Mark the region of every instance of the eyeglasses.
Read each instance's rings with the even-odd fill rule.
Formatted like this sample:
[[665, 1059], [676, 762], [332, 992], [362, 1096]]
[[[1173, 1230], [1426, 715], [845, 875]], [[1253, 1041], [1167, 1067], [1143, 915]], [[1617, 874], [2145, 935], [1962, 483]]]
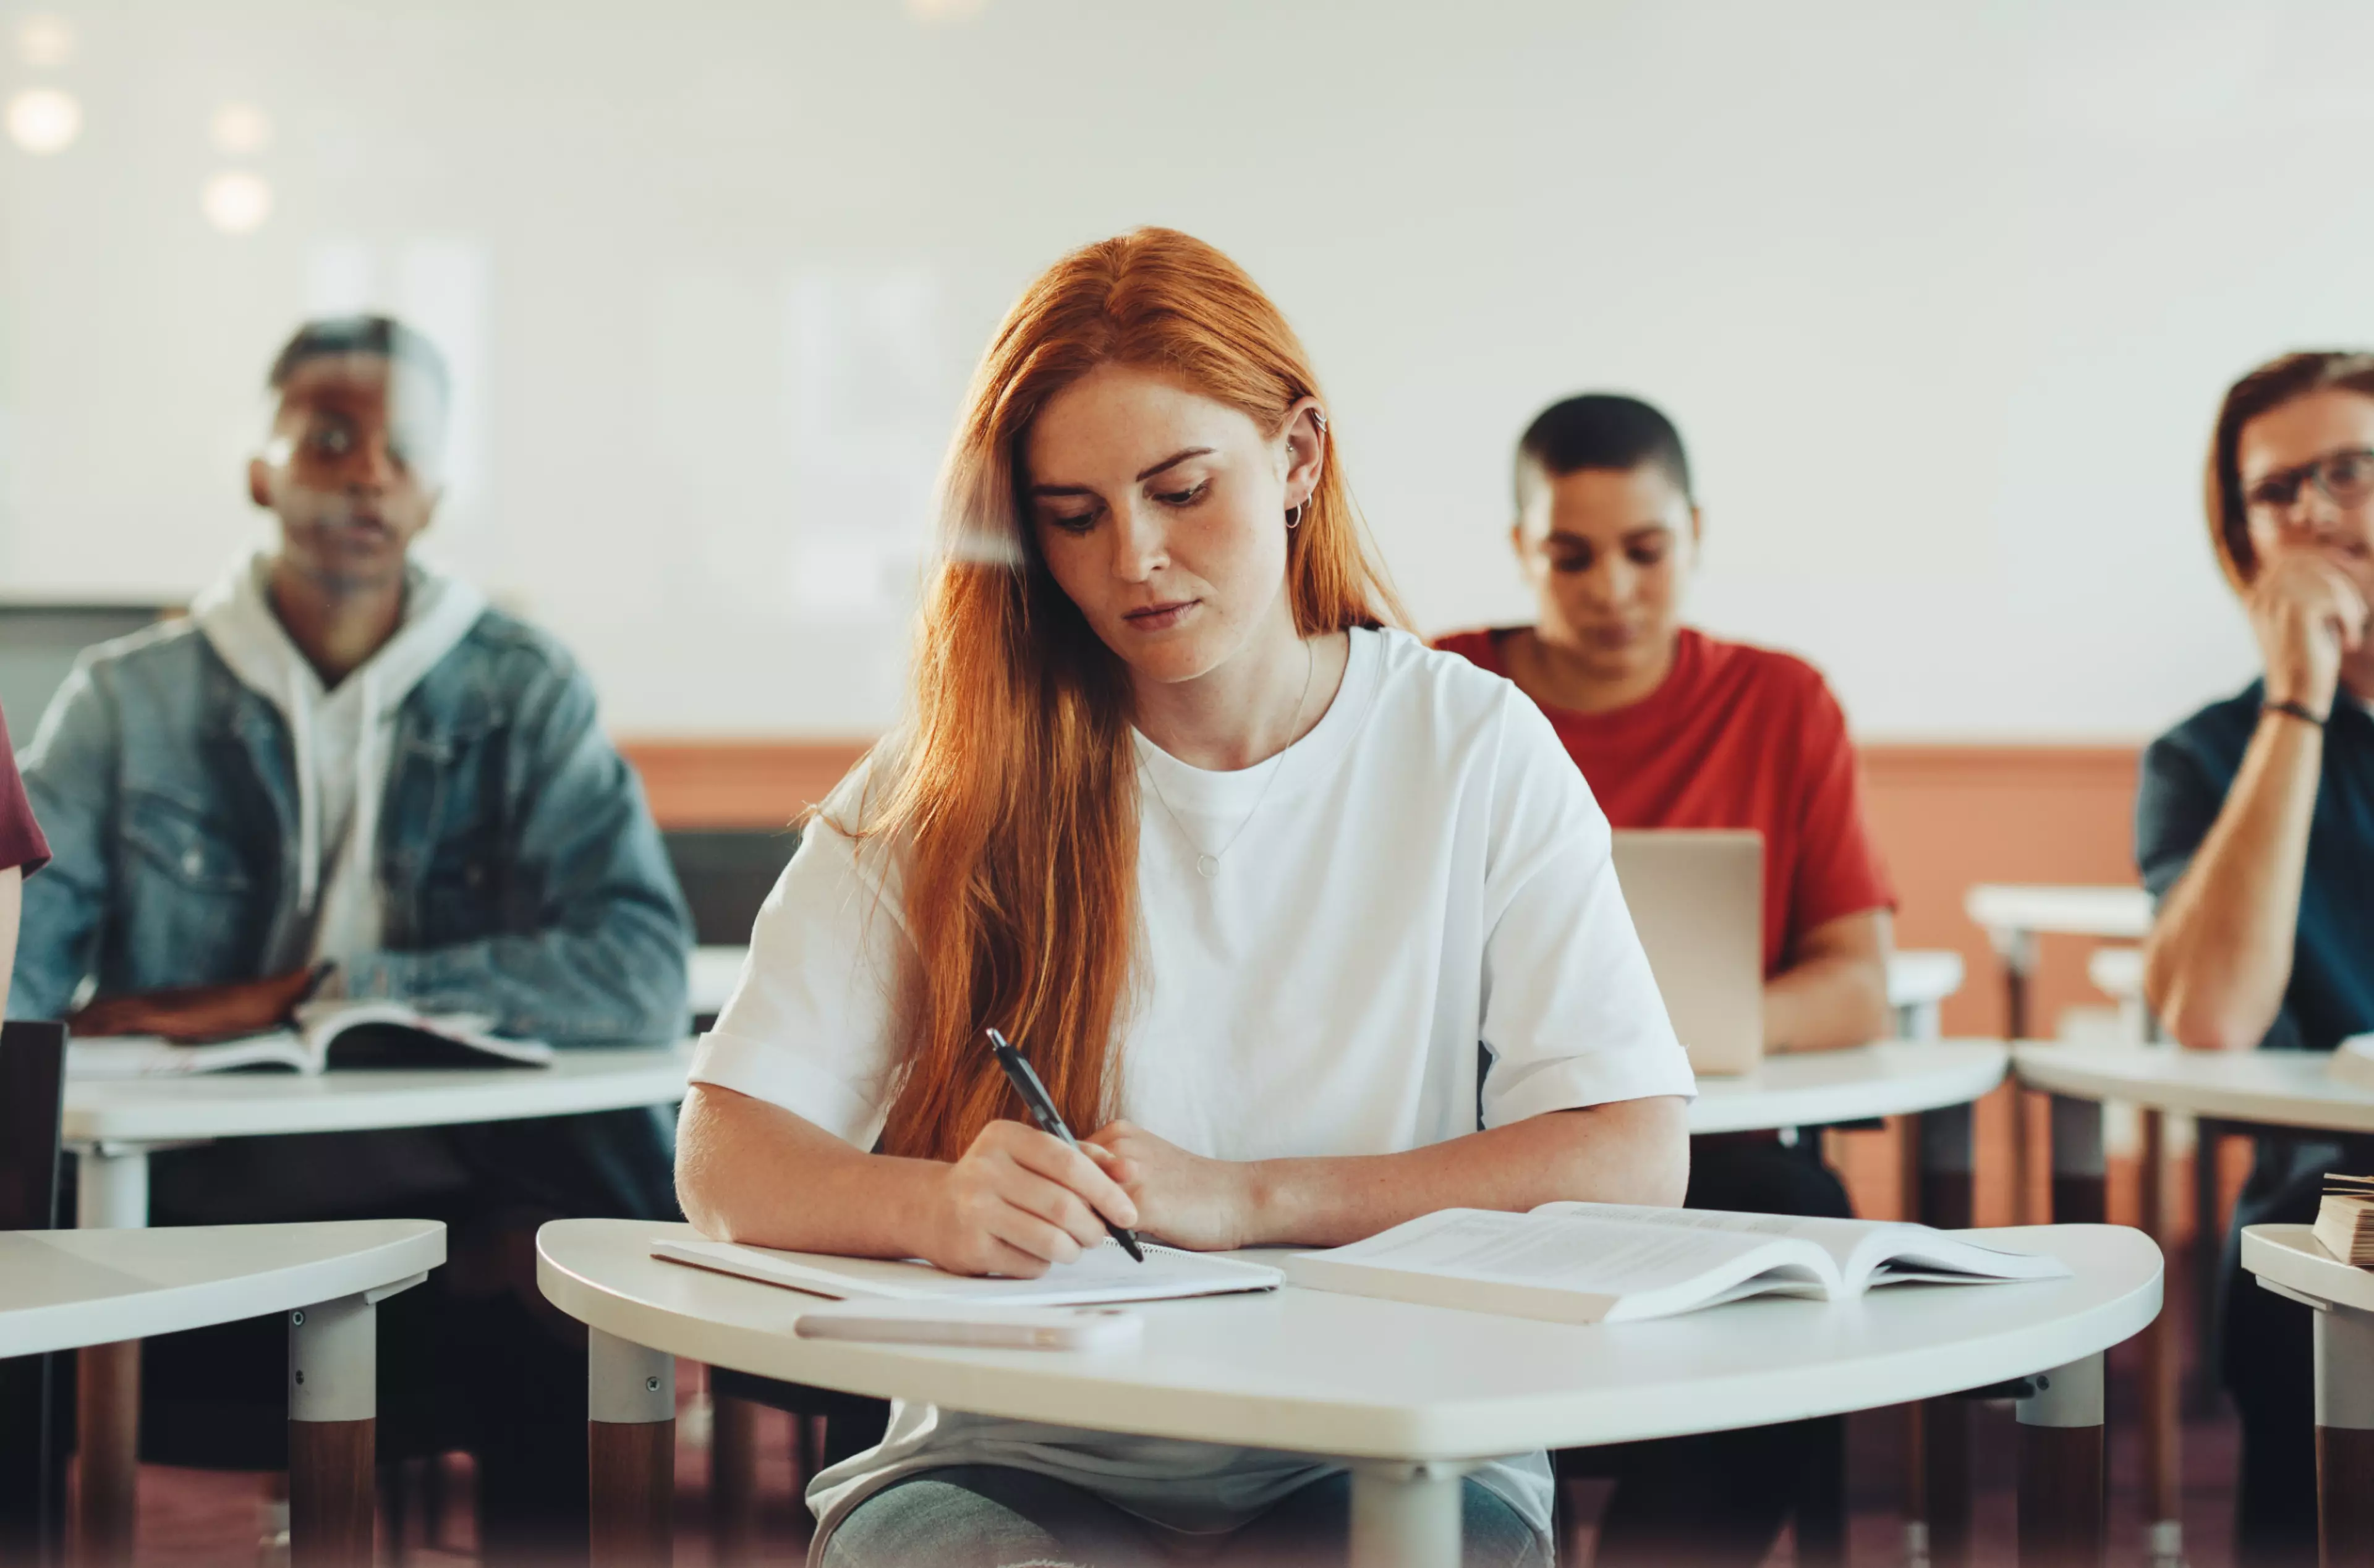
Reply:
[[2353, 510], [2374, 499], [2374, 449], [2354, 448], [2332, 452], [2307, 463], [2272, 473], [2251, 486], [2245, 496], [2246, 509], [2275, 519], [2294, 506], [2305, 484], [2312, 482], [2322, 495], [2344, 510]]

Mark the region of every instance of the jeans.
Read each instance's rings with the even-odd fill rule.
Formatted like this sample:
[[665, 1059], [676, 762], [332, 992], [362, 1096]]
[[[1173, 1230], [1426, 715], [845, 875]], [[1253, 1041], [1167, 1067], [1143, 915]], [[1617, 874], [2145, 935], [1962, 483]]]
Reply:
[[[1282, 1568], [1342, 1564], [1347, 1550], [1349, 1478], [1340, 1473], [1301, 1487], [1249, 1524], [1224, 1537], [1190, 1534], [1146, 1522], [1064, 1480], [1002, 1466], [970, 1465], [934, 1469], [905, 1477], [863, 1501], [835, 1529], [821, 1557], [825, 1568], [1135, 1568], [1139, 1565], [1225, 1564], [1229, 1568]], [[1550, 1549], [1505, 1501], [1471, 1479], [1463, 1487], [1463, 1562], [1471, 1568], [1551, 1568]]]

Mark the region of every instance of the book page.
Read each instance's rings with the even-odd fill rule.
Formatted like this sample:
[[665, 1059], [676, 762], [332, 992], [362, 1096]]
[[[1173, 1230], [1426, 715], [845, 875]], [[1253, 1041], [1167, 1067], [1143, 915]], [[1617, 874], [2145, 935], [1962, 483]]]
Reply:
[[[1316, 1256], [1330, 1261], [1623, 1297], [1686, 1282], [1768, 1246], [1772, 1238], [1718, 1227], [1641, 1223], [1592, 1214], [1534, 1211], [1529, 1214], [1453, 1209], [1405, 1223], [1367, 1240]], [[1661, 1215], [1680, 1211], [1641, 1211]]]
[[1876, 1232], [1920, 1232], [1927, 1227], [1891, 1223], [1559, 1200], [1531, 1211], [1532, 1215], [1568, 1214], [1670, 1230], [1725, 1233], [1746, 1237], [1788, 1237], [1810, 1241], [1828, 1254], [1843, 1271], [1851, 1264], [1859, 1248]]
[[1571, 1202], [1548, 1204], [1532, 1212], [1587, 1213], [1659, 1228], [1722, 1232], [1745, 1236], [1790, 1237], [1813, 1243], [1830, 1256], [1847, 1290], [1860, 1292], [1873, 1283], [1985, 1281], [2066, 1277], [2070, 1270], [2055, 1258], [1983, 1245], [1921, 1224]]

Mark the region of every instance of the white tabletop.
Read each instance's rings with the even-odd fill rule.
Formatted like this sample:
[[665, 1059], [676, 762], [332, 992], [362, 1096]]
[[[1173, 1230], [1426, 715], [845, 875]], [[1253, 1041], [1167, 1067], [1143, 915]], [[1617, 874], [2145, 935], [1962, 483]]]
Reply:
[[539, 1234], [539, 1286], [567, 1314], [638, 1345], [748, 1373], [865, 1395], [928, 1400], [968, 1410], [1105, 1430], [1356, 1457], [1459, 1459], [1772, 1422], [1889, 1404], [1999, 1382], [2074, 1361], [2130, 1338], [2159, 1310], [2162, 1258], [2142, 1233], [2115, 1226], [2039, 1227], [1976, 1232], [1989, 1244], [2053, 1252], [2077, 1270], [2073, 1280], [1968, 1287], [1895, 1287], [1841, 1304], [1763, 1298], [1656, 1322], [1581, 1328], [1299, 1290], [1146, 1305], [1143, 1343], [1110, 1353], [998, 1351], [801, 1340], [790, 1331], [806, 1296], [648, 1257], [652, 1237], [691, 1228], [603, 1219], [549, 1223]]
[[688, 1046], [665, 1048], [574, 1048], [559, 1051], [553, 1066], [539, 1069], [342, 1070], [310, 1077], [290, 1073], [234, 1073], [66, 1082], [62, 1135], [71, 1144], [160, 1142], [179, 1140], [452, 1125], [568, 1115], [675, 1103], [685, 1094], [690, 1060]]
[[1966, 895], [1966, 912], [1973, 922], [1992, 931], [2025, 931], [2139, 940], [2149, 933], [2153, 909], [2151, 897], [2140, 887], [2022, 884], [1981, 884], [1971, 887]]
[[2374, 1312], [2374, 1271], [2351, 1266], [2337, 1259], [2316, 1240], [2309, 1225], [2263, 1224], [2246, 1227], [2242, 1233], [2241, 1265], [2247, 1270], [2298, 1293], [2317, 1299]]
[[442, 1223], [417, 1219], [314, 1223], [0, 1233], [0, 1358], [128, 1340], [290, 1310], [394, 1284], [444, 1263], [446, 1240]]
[[744, 945], [704, 945], [694, 948], [689, 956], [688, 975], [690, 1011], [698, 1016], [720, 1012], [737, 987], [748, 950]]
[[1965, 963], [1960, 954], [1948, 950], [1914, 950], [1891, 953], [1886, 970], [1889, 1006], [1898, 1008], [1939, 1002], [1958, 991], [1965, 978]]
[[1789, 1053], [1768, 1058], [1753, 1073], [1726, 1077], [1702, 1076], [1687, 1120], [1691, 1133], [1715, 1133], [1818, 1125], [1931, 1110], [1976, 1101], [1993, 1089], [2004, 1077], [2009, 1059], [2005, 1047], [1994, 1041], [1887, 1043], [1838, 1050]]
[[2017, 1046], [2013, 1052], [2016, 1073], [2028, 1087], [2076, 1098], [2120, 1102], [2237, 1121], [2355, 1133], [2374, 1133], [2374, 1090], [2352, 1086], [2331, 1076], [2327, 1053], [2302, 1051], [2195, 1051], [2174, 1046], [2108, 1047], [2033, 1044]]

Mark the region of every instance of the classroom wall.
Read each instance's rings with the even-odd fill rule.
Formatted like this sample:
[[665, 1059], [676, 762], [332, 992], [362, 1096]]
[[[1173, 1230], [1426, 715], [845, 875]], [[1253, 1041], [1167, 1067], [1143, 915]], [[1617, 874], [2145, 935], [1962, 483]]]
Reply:
[[2351, 262], [2374, 241], [2374, 205], [2350, 199], [2374, 105], [2350, 75], [2301, 65], [2368, 54], [2374, 10], [2345, 0], [1888, 4], [1886, 0], [1516, 0], [1477, 8], [1358, 0], [1205, 0], [1189, 11], [1071, 0], [699, 0], [327, 6], [309, 0], [41, 0], [62, 28], [0, 2], [0, 98], [70, 94], [80, 129], [53, 153], [0, 141], [0, 596], [179, 600], [258, 532], [238, 477], [264, 415], [255, 386], [273, 345], [308, 310], [397, 308], [443, 340], [463, 381], [442, 556], [562, 634], [593, 670], [621, 734], [808, 738], [877, 732], [893, 716], [936, 459], [974, 355], [1017, 288], [1064, 247], [1145, 221], [1182, 225], [1230, 249], [1284, 303], [1326, 374], [1343, 459], [1418, 622], [1430, 629], [1522, 614], [1502, 546], [1508, 443], [1543, 401], [1585, 385], [1635, 389], [1668, 404], [1695, 443], [1710, 530], [1695, 608], [1711, 627], [1804, 650], [1833, 676], [1863, 736], [1888, 741], [2133, 743], [2249, 674], [2248, 641], [2212, 569], [2197, 516], [2198, 447], [2223, 381], [2268, 352], [2305, 343], [2374, 341], [2374, 301]]

